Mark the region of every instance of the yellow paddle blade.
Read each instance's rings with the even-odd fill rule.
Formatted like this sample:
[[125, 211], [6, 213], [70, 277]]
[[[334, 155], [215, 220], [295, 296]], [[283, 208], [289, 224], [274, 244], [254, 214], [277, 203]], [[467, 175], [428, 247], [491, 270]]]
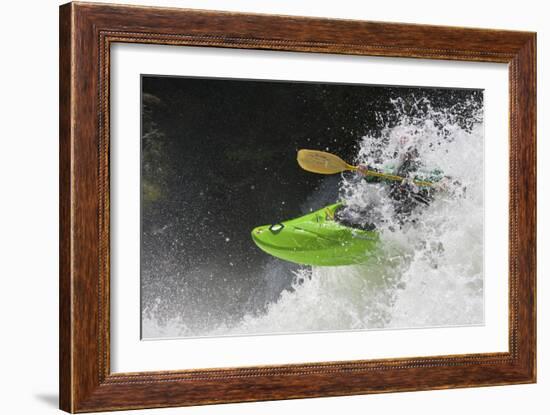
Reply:
[[321, 151], [302, 149], [298, 151], [297, 159], [298, 163], [304, 170], [315, 173], [324, 174], [334, 174], [342, 172], [346, 170], [356, 170], [356, 167], [348, 164], [339, 157], [333, 154]]

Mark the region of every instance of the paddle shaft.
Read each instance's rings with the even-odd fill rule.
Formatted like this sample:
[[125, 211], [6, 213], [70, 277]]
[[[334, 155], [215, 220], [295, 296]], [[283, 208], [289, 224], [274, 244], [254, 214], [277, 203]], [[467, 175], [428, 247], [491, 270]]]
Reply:
[[[382, 173], [370, 170], [367, 170], [364, 174], [368, 176], [378, 177], [389, 180], [396, 181], [402, 181], [406, 178], [399, 176], [390, 174]], [[432, 183], [430, 182], [418, 180], [413, 180], [413, 183], [419, 186], [432, 186]], [[355, 166], [351, 166], [354, 167], [352, 170], [356, 171], [359, 169]]]

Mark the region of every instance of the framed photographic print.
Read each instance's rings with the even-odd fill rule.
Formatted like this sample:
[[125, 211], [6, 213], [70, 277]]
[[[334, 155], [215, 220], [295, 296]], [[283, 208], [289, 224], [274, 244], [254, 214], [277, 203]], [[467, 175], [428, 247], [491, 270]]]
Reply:
[[60, 7], [60, 407], [68, 413], [525, 383], [536, 380], [535, 270], [536, 252], [536, 38], [535, 33], [98, 4], [70, 3]]

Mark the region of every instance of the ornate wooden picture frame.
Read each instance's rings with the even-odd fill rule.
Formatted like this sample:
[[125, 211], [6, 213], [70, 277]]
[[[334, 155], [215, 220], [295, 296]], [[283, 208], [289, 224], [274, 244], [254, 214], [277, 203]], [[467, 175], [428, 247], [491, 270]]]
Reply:
[[[80, 3], [70, 3], [60, 7], [60, 408], [69, 412], [83, 412], [328, 396], [527, 383], [536, 382], [536, 366], [536, 34], [525, 32], [278, 16]], [[509, 352], [410, 358], [331, 362], [309, 362], [276, 366], [232, 367], [221, 369], [199, 369], [136, 373], [112, 373], [110, 369], [110, 189], [109, 185], [110, 115], [110, 47], [116, 43], [131, 43], [267, 50], [506, 63], [509, 67], [509, 207]]]

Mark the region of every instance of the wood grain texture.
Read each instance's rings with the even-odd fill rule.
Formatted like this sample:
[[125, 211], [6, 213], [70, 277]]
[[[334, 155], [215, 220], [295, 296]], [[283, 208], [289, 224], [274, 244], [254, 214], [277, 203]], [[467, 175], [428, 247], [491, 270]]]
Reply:
[[[536, 84], [536, 37], [534, 33], [387, 23], [228, 13], [82, 3], [70, 3], [60, 8], [60, 407], [69, 412], [80, 412], [326, 396], [535, 382], [536, 373], [535, 293], [536, 289]], [[109, 270], [110, 258], [109, 235], [109, 91], [110, 45], [116, 42], [163, 44], [274, 50], [492, 62], [501, 62], [510, 64], [510, 311], [509, 352], [420, 358], [313, 363], [277, 366], [136, 373], [110, 373]]]
[[71, 260], [72, 249], [70, 232], [71, 218], [71, 176], [72, 172], [71, 165], [71, 152], [72, 130], [71, 122], [73, 118], [71, 105], [72, 99], [71, 81], [72, 77], [71, 68], [72, 43], [71, 39], [72, 25], [70, 8], [66, 7], [60, 9], [59, 70], [59, 97], [60, 107], [59, 120], [60, 142], [59, 168], [60, 172], [59, 181], [60, 196], [59, 203], [59, 225], [60, 249], [59, 268], [60, 272], [59, 295], [59, 342], [60, 356], [59, 363], [60, 383], [59, 403], [61, 408], [71, 411], [73, 400], [72, 396], [73, 372], [71, 364], [72, 360], [72, 322], [71, 317], [72, 313]]

